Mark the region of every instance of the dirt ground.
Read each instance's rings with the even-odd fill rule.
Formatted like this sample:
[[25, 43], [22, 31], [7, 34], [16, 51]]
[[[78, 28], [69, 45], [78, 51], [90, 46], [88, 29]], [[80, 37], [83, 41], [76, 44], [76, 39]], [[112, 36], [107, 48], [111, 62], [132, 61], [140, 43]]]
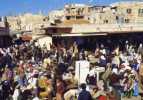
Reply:
[[141, 97], [139, 96], [137, 97], [125, 98], [125, 97], [121, 99], [124, 100], [141, 100]]

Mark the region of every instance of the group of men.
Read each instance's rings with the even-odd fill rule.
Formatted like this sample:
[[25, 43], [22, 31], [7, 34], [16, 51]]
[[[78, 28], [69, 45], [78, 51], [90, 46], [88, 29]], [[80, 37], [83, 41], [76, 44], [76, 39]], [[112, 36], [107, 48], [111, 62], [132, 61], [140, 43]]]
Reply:
[[[47, 50], [46, 45], [42, 47], [33, 43], [27, 42], [17, 45], [15, 44], [5, 48], [0, 48], [0, 79], [1, 83], [0, 96], [0, 100], [38, 100], [42, 99], [53, 100], [53, 99], [60, 100], [93, 100], [119, 100], [123, 97], [127, 97], [138, 96], [141, 94], [142, 87], [142, 60], [143, 48], [142, 44], [138, 45], [133, 45], [127, 41], [123, 44], [124, 49], [117, 45], [112, 49], [107, 46], [103, 44], [95, 48], [94, 53], [93, 51], [79, 50], [78, 46], [75, 42], [69, 47], [62, 45], [51, 45], [51, 50]], [[88, 75], [86, 79], [86, 84], [78, 84], [78, 80], [75, 79], [75, 62], [79, 60], [85, 60], [90, 62], [90, 70]], [[93, 69], [101, 67], [106, 70], [99, 75], [99, 81], [96, 80], [97, 76]], [[80, 85], [81, 91], [79, 88]]]

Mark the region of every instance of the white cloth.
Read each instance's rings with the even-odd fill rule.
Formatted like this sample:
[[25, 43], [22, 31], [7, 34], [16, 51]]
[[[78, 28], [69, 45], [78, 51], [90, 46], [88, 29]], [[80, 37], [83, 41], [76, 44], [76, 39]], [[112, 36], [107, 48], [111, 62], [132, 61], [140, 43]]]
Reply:
[[112, 73], [118, 74], [118, 69], [117, 68], [113, 68]]
[[37, 97], [35, 97], [31, 100], [41, 100]]
[[64, 73], [62, 77], [63, 77], [63, 80], [70, 79], [72, 79], [72, 74], [70, 73]]
[[121, 60], [125, 62], [127, 59], [128, 58], [124, 55], [122, 54], [120, 54], [119, 58], [120, 56]]
[[64, 94], [64, 98], [65, 100], [69, 100], [72, 96], [76, 96], [78, 93], [78, 89], [71, 89]]
[[94, 68], [90, 70], [89, 73], [90, 76], [94, 76], [95, 74], [95, 68]]
[[18, 98], [19, 94], [20, 94], [18, 89], [15, 89], [14, 92], [13, 97], [12, 95], [13, 100], [18, 100]]
[[37, 78], [32, 78], [27, 81], [29, 82], [31, 87], [36, 88], [37, 80]]
[[112, 61], [112, 65], [113, 64], [119, 65], [120, 64], [120, 60], [118, 56], [115, 56]]
[[104, 49], [99, 51], [103, 54], [106, 54], [106, 50]]
[[101, 81], [97, 82], [97, 85], [100, 90], [104, 90], [104, 84], [103, 80], [99, 80]]
[[126, 66], [125, 69], [131, 70], [131, 67], [130, 66]]
[[106, 60], [106, 59], [102, 54], [101, 58], [102, 60]]

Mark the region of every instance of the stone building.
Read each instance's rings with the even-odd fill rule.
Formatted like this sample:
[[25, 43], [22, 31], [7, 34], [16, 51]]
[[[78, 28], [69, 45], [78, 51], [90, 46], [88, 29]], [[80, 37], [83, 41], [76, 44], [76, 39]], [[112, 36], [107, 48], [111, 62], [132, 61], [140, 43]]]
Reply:
[[[73, 4], [65, 5], [63, 9], [51, 11], [48, 16], [45, 16], [41, 14], [35, 15], [27, 13], [27, 14], [20, 15], [15, 17], [11, 17], [11, 16], [7, 18], [10, 25], [10, 29], [15, 31], [16, 30], [26, 33], [31, 34], [34, 39], [40, 38], [40, 44], [43, 38], [44, 40], [43, 44], [48, 41], [46, 41], [50, 32], [50, 35], [60, 36], [63, 36], [63, 34], [66, 36], [71, 36], [76, 35], [74, 36], [79, 36], [98, 35], [94, 33], [96, 33], [105, 35], [115, 33], [115, 32], [120, 33], [127, 33], [132, 32], [130, 33], [138, 32], [142, 32], [143, 30], [142, 25], [143, 27], [143, 2], [137, 2], [129, 1], [131, 2], [124, 1], [126, 2], [119, 2], [111, 4], [107, 6], [90, 5], [82, 4]], [[49, 43], [51, 43], [52, 39], [50, 38]], [[46, 30], [41, 30], [41, 29], [45, 29]], [[47, 36], [46, 40], [45, 36]]]
[[[80, 4], [75, 4], [65, 5], [63, 9], [61, 10], [54, 11], [50, 12], [50, 15], [55, 15], [54, 17], [55, 19], [57, 18], [61, 19], [61, 22], [75, 21], [75, 23], [80, 20], [88, 21], [89, 23], [94, 24], [112, 24], [129, 23], [143, 23], [143, 2], [139, 1], [126, 1], [122, 2], [118, 2], [111, 4], [107, 6], [90, 5]], [[48, 18], [51, 19], [52, 17]], [[56, 18], [55, 17], [56, 15]]]
[[65, 16], [64, 10], [55, 10], [50, 12], [49, 11], [48, 17], [48, 21], [53, 24], [58, 23], [59, 23], [64, 20], [64, 14]]
[[125, 2], [120, 2], [114, 3], [108, 6], [100, 6], [102, 7], [95, 6], [91, 7], [92, 9], [91, 13], [90, 20], [91, 23], [102, 24], [114, 24], [129, 23], [143, 23], [143, 2], [139, 2], [129, 1], [131, 2], [123, 1]]
[[93, 24], [96, 24], [94, 23], [99, 24], [110, 24], [114, 23], [116, 16], [115, 18], [115, 13], [113, 13], [112, 8], [109, 6], [93, 6], [89, 8], [90, 10], [89, 22]]
[[90, 13], [90, 9], [89, 8], [90, 6], [83, 4], [72, 4], [68, 5], [65, 5], [64, 9], [65, 15], [65, 20], [80, 20], [81, 19], [88, 20], [88, 17]]
[[39, 28], [43, 27], [44, 24], [48, 22], [45, 21], [47, 21], [45, 16], [41, 14], [36, 14], [38, 15], [34, 14], [36, 15], [29, 13], [27, 13], [22, 15], [16, 16], [9, 16], [7, 17], [9, 25], [10, 25], [10, 29], [13, 30], [27, 31], [31, 31], [36, 29]]
[[70, 5], [65, 5], [63, 9], [59, 10], [55, 10], [50, 12], [48, 16], [49, 20], [49, 22], [53, 25], [57, 25], [61, 26], [62, 25], [66, 25], [68, 26], [74, 24], [89, 24], [90, 9], [89, 8], [90, 6], [83, 4], [68, 4]]
[[11, 36], [9, 32], [9, 26], [7, 20], [7, 18], [5, 17], [0, 17], [0, 49], [2, 47], [6, 47], [12, 44], [12, 40]]
[[114, 11], [116, 15], [116, 21], [122, 23], [143, 23], [143, 2], [135, 2], [131, 1], [133, 2], [119, 2], [112, 4], [111, 5], [112, 8], [114, 8]]

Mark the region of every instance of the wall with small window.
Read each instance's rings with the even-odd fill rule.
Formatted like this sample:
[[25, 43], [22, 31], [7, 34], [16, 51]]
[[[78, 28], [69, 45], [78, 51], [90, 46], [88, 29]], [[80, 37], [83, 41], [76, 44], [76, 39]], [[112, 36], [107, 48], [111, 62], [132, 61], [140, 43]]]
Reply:
[[140, 8], [138, 11], [138, 16], [143, 16], [143, 8]]
[[127, 14], [131, 14], [132, 13], [132, 9], [130, 8], [129, 8], [125, 11], [127, 11]]
[[131, 20], [127, 18], [126, 20], [125, 18], [125, 23], [129, 23], [130, 21]]
[[2, 18], [0, 16], [0, 22], [2, 22]]

